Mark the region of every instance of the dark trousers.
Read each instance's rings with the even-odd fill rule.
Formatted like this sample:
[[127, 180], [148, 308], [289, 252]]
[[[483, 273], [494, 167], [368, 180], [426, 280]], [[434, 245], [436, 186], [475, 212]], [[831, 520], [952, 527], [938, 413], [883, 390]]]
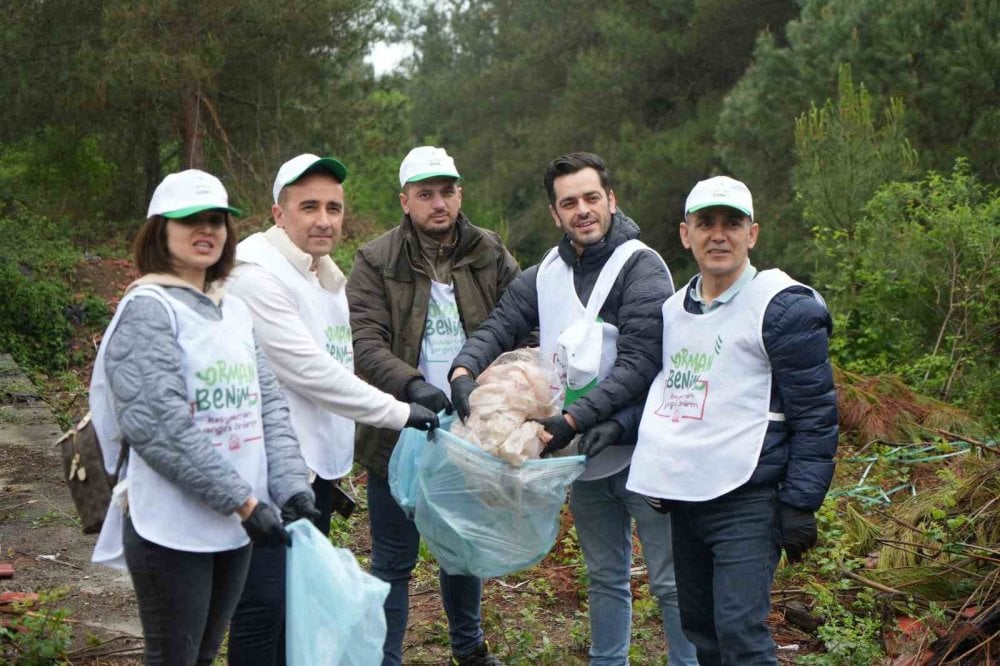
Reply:
[[133, 582], [145, 641], [145, 664], [176, 666], [211, 664], [218, 650], [240, 595], [249, 565], [251, 550], [249, 545], [238, 549], [211, 553], [195, 553], [170, 549], [146, 540], [136, 532], [129, 517], [122, 528], [125, 559]]
[[333, 489], [337, 484], [337, 480], [331, 480], [323, 479], [317, 476], [311, 485], [315, 495], [315, 505], [320, 512], [321, 516], [313, 523], [323, 535], [329, 535], [330, 531], [332, 514], [332, 503]]
[[285, 599], [286, 583], [285, 574], [286, 550], [284, 546], [270, 547], [254, 546], [246, 583], [231, 622], [228, 646], [228, 663], [234, 666], [283, 666], [285, 662]]
[[[234, 666], [285, 666], [285, 634], [286, 586], [285, 573], [286, 547], [266, 547], [254, 546], [246, 582], [231, 622], [228, 649], [228, 663]], [[317, 477], [312, 485], [316, 498], [316, 505], [322, 515], [314, 523], [323, 534], [329, 534], [331, 519], [331, 491], [335, 482]]]
[[[413, 521], [409, 520], [391, 494], [388, 481], [369, 471], [367, 493], [372, 543], [371, 573], [392, 586], [384, 604], [387, 626], [387, 633], [384, 645], [382, 666], [398, 666], [402, 661], [402, 645], [407, 625], [409, 603], [408, 586], [418, 555], [420, 536]], [[441, 569], [439, 577], [443, 604], [449, 622], [449, 635], [452, 651], [458, 655], [470, 654], [484, 641], [480, 624], [481, 579], [468, 576], [450, 576]]]
[[695, 503], [681, 502], [672, 512], [674, 562], [682, 626], [686, 636], [696, 647], [700, 666], [744, 666], [777, 664], [775, 645], [766, 621], [770, 608], [770, 590], [780, 553], [781, 536], [778, 515], [777, 487], [773, 486], [744, 486], [713, 500]]

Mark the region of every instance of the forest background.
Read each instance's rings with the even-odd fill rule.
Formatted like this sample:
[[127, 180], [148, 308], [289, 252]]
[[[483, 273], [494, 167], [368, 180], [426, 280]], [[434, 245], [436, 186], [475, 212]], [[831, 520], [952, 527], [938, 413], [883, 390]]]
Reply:
[[[270, 187], [277, 165], [299, 151], [336, 155], [349, 166], [347, 237], [335, 256], [346, 271], [358, 244], [398, 223], [397, 165], [410, 147], [428, 142], [448, 148], [463, 173], [465, 211], [475, 223], [501, 232], [523, 265], [533, 264], [558, 237], [547, 210], [540, 172], [551, 157], [574, 150], [595, 150], [610, 164], [620, 204], [643, 227], [643, 238], [666, 257], [678, 284], [692, 276], [694, 266], [676, 238], [684, 196], [698, 179], [724, 172], [749, 183], [763, 234], [753, 260], [762, 268], [778, 266], [821, 290], [836, 318], [834, 361], [849, 371], [897, 373], [917, 389], [969, 409], [995, 423], [1000, 399], [996, 362], [999, 303], [997, 241], [1000, 224], [1000, 5], [994, 0], [710, 0], [396, 3], [385, 0], [219, 1], [35, 0], [0, 4], [0, 92], [4, 117], [0, 140], [0, 344], [24, 363], [51, 371], [67, 369], [72, 320], [102, 318], [100, 305], [71, 289], [72, 247], [105, 254], [137, 229], [154, 186], [169, 172], [196, 165], [220, 176], [237, 204], [251, 215], [243, 231], [267, 226]], [[414, 52], [398, 72], [376, 78], [364, 55], [379, 40], [412, 41]]]
[[[357, 246], [400, 222], [397, 173], [400, 160], [416, 144], [445, 146], [463, 174], [464, 209], [474, 223], [500, 232], [524, 267], [557, 241], [540, 177], [546, 161], [565, 152], [590, 149], [606, 158], [620, 206], [643, 228], [643, 239], [664, 255], [679, 286], [696, 270], [677, 237], [684, 197], [696, 181], [715, 174], [729, 174], [750, 185], [762, 234], [752, 259], [759, 268], [778, 266], [822, 292], [835, 318], [832, 359], [848, 376], [891, 375], [908, 389], [963, 411], [990, 433], [1000, 425], [1000, 196], [1000, 4], [995, 0], [606, 0], [400, 2], [391, 0], [140, 0], [11, 0], [0, 5], [0, 336], [0, 348], [63, 394], [82, 393], [93, 349], [87, 336], [100, 333], [114, 306], [78, 280], [81, 266], [103, 258], [124, 259], [154, 187], [165, 174], [195, 165], [221, 177], [235, 204], [249, 214], [239, 226], [244, 235], [269, 225], [270, 188], [277, 165], [301, 151], [336, 156], [348, 166], [346, 231], [334, 258], [348, 272]], [[412, 54], [395, 71], [377, 77], [366, 56], [377, 41], [412, 43]]]

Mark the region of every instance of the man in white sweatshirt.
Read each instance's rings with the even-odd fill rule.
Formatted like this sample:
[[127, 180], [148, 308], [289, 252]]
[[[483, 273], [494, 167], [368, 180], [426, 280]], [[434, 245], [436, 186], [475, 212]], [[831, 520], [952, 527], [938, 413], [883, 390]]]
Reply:
[[[406, 426], [428, 429], [438, 425], [435, 413], [415, 403], [408, 405], [375, 388], [355, 376], [345, 277], [330, 256], [341, 237], [345, 206], [343, 184], [348, 172], [339, 160], [304, 153], [281, 165], [273, 186], [274, 203], [271, 210], [275, 224], [269, 230], [251, 235], [237, 245], [237, 263], [226, 289], [245, 300], [253, 316], [256, 336], [284, 391], [304, 458], [315, 477], [316, 505], [293, 507], [284, 519], [310, 518], [324, 534], [329, 532], [332, 506], [345, 498], [336, 481], [350, 472], [353, 463], [354, 421], [384, 428], [400, 429]], [[284, 664], [284, 548], [255, 548], [247, 582], [230, 629], [229, 658], [232, 664]]]

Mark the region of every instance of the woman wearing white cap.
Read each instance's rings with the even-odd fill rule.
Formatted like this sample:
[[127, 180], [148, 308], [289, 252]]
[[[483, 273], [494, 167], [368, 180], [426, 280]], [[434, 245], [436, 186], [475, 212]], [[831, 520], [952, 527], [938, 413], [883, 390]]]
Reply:
[[146, 664], [211, 664], [245, 582], [252, 542], [266, 544], [289, 543], [275, 506], [312, 506], [313, 497], [284, 399], [271, 371], [255, 343], [250, 315], [242, 301], [214, 287], [233, 267], [236, 241], [231, 226], [227, 192], [217, 178], [196, 169], [168, 175], [153, 194], [146, 221], [135, 239], [135, 263], [143, 276], [130, 286], [103, 338], [91, 382], [91, 408], [109, 472], [116, 468], [121, 442], [127, 442], [127, 459], [94, 554], [94, 561], [128, 568], [134, 584], [143, 628]]

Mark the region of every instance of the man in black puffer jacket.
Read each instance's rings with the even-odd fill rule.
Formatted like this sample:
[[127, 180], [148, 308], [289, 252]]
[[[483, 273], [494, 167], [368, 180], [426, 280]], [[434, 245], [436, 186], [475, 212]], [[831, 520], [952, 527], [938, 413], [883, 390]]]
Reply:
[[[543, 176], [554, 224], [566, 234], [558, 246], [512, 282], [487, 320], [470, 336], [451, 366], [451, 397], [456, 410], [464, 420], [469, 411], [469, 396], [476, 386], [474, 378], [502, 353], [516, 348], [538, 327], [542, 356], [555, 361], [560, 377], [563, 413], [542, 420], [544, 455], [563, 448], [580, 432], [579, 451], [589, 457], [585, 472], [571, 487], [570, 506], [590, 579], [591, 661], [595, 664], [627, 664], [630, 633], [631, 601], [629, 582], [632, 546], [632, 519], [636, 522], [650, 578], [650, 588], [662, 608], [671, 664], [696, 664], [693, 647], [681, 633], [673, 570], [669, 516], [658, 514], [637, 494], [625, 489], [633, 447], [622, 442], [623, 426], [616, 419], [640, 405], [661, 363], [661, 305], [674, 290], [668, 269], [658, 254], [638, 241], [639, 227], [618, 209], [609, 174], [601, 158], [591, 153], [574, 153], [552, 160]], [[580, 369], [565, 331], [591, 332], [580, 351], [593, 351], [593, 365]]]
[[770, 606], [769, 591], [782, 547], [792, 563], [817, 542], [815, 511], [821, 506], [832, 479], [838, 434], [836, 396], [827, 344], [833, 322], [819, 294], [778, 270], [757, 271], [748, 260], [758, 235], [749, 188], [740, 182], [721, 175], [698, 183], [688, 196], [680, 234], [683, 245], [692, 251], [701, 272], [663, 306], [663, 369], [652, 384], [638, 428], [638, 442], [627, 487], [648, 497], [651, 504], [671, 513], [678, 589], [684, 634], [696, 645], [701, 666], [777, 664], [775, 649], [766, 621]]

